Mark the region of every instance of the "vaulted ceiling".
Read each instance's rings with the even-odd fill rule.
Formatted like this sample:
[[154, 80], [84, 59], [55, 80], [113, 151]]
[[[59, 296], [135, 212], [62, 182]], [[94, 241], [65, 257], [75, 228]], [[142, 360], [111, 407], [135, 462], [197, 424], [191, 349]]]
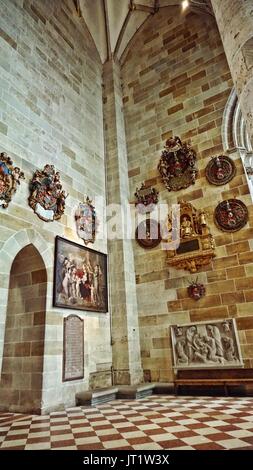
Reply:
[[[150, 15], [154, 15], [162, 8], [170, 6], [181, 5], [183, 0], [89, 0], [74, 0], [80, 15], [82, 15], [97, 47], [102, 63], [103, 63], [112, 55], [116, 56], [119, 60], [126, 47], [136, 32]], [[209, 0], [189, 0], [190, 8], [205, 9], [210, 13], [209, 4]]]

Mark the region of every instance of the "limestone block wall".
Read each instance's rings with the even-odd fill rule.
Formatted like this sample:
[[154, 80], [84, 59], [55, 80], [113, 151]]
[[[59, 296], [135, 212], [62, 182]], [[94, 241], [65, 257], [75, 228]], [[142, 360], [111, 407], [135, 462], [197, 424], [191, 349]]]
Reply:
[[[197, 279], [206, 285], [206, 296], [197, 302], [188, 298], [187, 285], [197, 278], [186, 271], [169, 268], [166, 262], [166, 253], [158, 247], [152, 250], [144, 250], [134, 241], [137, 292], [143, 369], [147, 381], [163, 381], [173, 379], [170, 325], [231, 317], [236, 318], [245, 367], [253, 367], [253, 319], [252, 315], [253, 295], [253, 240], [253, 209], [244, 171], [237, 151], [230, 155], [236, 163], [237, 171], [235, 178], [225, 186], [218, 187], [210, 185], [206, 180], [204, 170], [211, 157], [223, 153], [221, 131], [224, 108], [233, 85], [220, 37], [214, 20], [208, 16], [190, 13], [183, 16], [179, 7], [168, 7], [146, 22], [136, 35], [130, 51], [125, 55], [122, 67], [123, 98], [126, 126], [130, 188], [130, 199], [134, 200], [135, 189], [143, 181], [157, 188], [160, 193], [160, 202], [166, 202], [170, 206], [182, 199], [189, 201], [198, 209], [203, 208], [209, 213], [208, 223], [215, 238], [216, 257], [210, 265], [201, 269]], [[166, 139], [176, 134], [183, 140], [191, 143], [198, 156], [199, 175], [195, 185], [185, 190], [169, 193], [162, 183], [156, 168]], [[216, 227], [213, 220], [214, 209], [220, 201], [234, 196], [239, 198], [248, 206], [250, 217], [245, 228], [233, 234], [225, 234]]]
[[[75, 392], [93, 386], [105, 386], [111, 383], [110, 367], [111, 363], [110, 330], [109, 314], [103, 314], [79, 312], [85, 320], [84, 327], [85, 375], [84, 380], [62, 383], [63, 317], [74, 311], [52, 308], [53, 268], [54, 239], [57, 234], [82, 244], [76, 235], [74, 213], [79, 202], [84, 200], [84, 195], [88, 194], [93, 199], [97, 196], [105, 197], [104, 150], [102, 96], [102, 66], [97, 52], [83, 20], [77, 16], [73, 0], [0, 0], [0, 35], [0, 151], [6, 151], [24, 171], [26, 179], [21, 185], [8, 209], [0, 209], [0, 349], [2, 354], [8, 296], [9, 276], [11, 265], [17, 253], [28, 244], [34, 244], [41, 254], [47, 269], [47, 296], [45, 338], [45, 353], [43, 383], [43, 409], [74, 403]], [[60, 221], [51, 223], [42, 222], [27, 204], [29, 181], [35, 169], [42, 168], [47, 163], [53, 164], [60, 172], [63, 185], [68, 195], [65, 213]], [[98, 239], [93, 248], [106, 253], [107, 247], [105, 239]], [[101, 231], [103, 228], [103, 218], [99, 216]], [[100, 214], [102, 202], [96, 210]]]

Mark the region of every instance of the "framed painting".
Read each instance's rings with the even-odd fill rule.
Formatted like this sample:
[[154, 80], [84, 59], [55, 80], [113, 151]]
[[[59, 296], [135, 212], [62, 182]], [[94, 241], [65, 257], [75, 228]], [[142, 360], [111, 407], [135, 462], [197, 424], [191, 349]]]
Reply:
[[56, 307], [88, 311], [101, 312], [107, 313], [108, 309], [107, 272], [107, 255], [77, 244], [58, 236], [57, 235], [55, 245], [54, 285], [53, 294], [53, 305]]

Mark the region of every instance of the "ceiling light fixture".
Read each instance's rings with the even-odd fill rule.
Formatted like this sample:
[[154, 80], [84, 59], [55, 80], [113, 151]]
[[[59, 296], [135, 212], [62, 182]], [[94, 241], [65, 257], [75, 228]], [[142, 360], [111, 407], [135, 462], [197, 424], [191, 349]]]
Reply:
[[185, 11], [189, 6], [189, 0], [183, 0], [182, 5], [182, 10]]
[[191, 6], [194, 7], [198, 8], [204, 11], [212, 16], [214, 16], [211, 5], [209, 0], [182, 0], [182, 10], [184, 11]]

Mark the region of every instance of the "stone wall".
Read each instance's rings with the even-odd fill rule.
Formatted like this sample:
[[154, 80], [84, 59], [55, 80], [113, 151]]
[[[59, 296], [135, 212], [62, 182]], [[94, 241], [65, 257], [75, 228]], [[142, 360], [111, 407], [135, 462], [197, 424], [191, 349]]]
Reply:
[[[137, 291], [143, 368], [146, 381], [169, 381], [173, 376], [170, 334], [170, 325], [231, 317], [236, 318], [245, 367], [253, 367], [253, 319], [252, 315], [253, 297], [253, 229], [252, 206], [245, 175], [238, 152], [231, 154], [237, 168], [236, 176], [230, 183], [221, 187], [212, 186], [206, 180], [204, 170], [211, 156], [223, 153], [221, 132], [224, 107], [233, 85], [220, 37], [214, 20], [208, 16], [198, 16], [192, 13], [183, 16], [179, 7], [168, 7], [148, 20], [136, 35], [130, 51], [125, 57], [122, 66], [122, 75], [128, 154], [130, 189], [130, 200], [134, 199], [135, 188], [144, 180], [146, 184], [156, 186], [160, 193], [160, 202], [166, 202], [170, 205], [182, 199], [189, 201], [198, 209], [203, 208], [209, 213], [208, 222], [215, 239], [216, 257], [210, 265], [202, 269], [197, 278], [206, 285], [206, 296], [197, 302], [188, 298], [187, 285], [197, 277], [185, 271], [169, 268], [166, 262], [166, 253], [158, 247], [148, 252], [134, 243]], [[157, 171], [157, 166], [166, 139], [173, 135], [179, 135], [183, 141], [189, 141], [198, 154], [199, 175], [195, 185], [185, 190], [169, 193], [163, 185]], [[225, 234], [214, 225], [213, 213], [218, 201], [237, 196], [248, 206], [250, 218], [245, 228], [233, 234]]]
[[[48, 283], [45, 340], [45, 353], [43, 395], [44, 411], [53, 407], [74, 403], [75, 392], [89, 388], [90, 376], [94, 386], [105, 386], [111, 383], [110, 375], [111, 357], [109, 314], [78, 312], [85, 320], [85, 379], [62, 384], [63, 317], [74, 311], [52, 308], [53, 264], [54, 236], [59, 235], [82, 244], [76, 235], [74, 213], [79, 201], [83, 201], [86, 193], [92, 198], [105, 195], [104, 149], [102, 95], [102, 66], [97, 52], [83, 20], [78, 17], [72, 0], [0, 0], [0, 65], [1, 69], [0, 92], [0, 152], [5, 151], [25, 173], [26, 180], [22, 183], [8, 209], [0, 209], [0, 294], [1, 352], [3, 345], [10, 269], [15, 256], [26, 244], [34, 244], [41, 254], [47, 269]], [[27, 203], [29, 181], [35, 169], [42, 168], [47, 163], [53, 164], [60, 172], [64, 188], [69, 195], [66, 201], [65, 215], [58, 222], [46, 223], [37, 217]], [[94, 248], [103, 252], [107, 251], [106, 240], [96, 240]], [[101, 216], [99, 228], [103, 229], [103, 220]]]

